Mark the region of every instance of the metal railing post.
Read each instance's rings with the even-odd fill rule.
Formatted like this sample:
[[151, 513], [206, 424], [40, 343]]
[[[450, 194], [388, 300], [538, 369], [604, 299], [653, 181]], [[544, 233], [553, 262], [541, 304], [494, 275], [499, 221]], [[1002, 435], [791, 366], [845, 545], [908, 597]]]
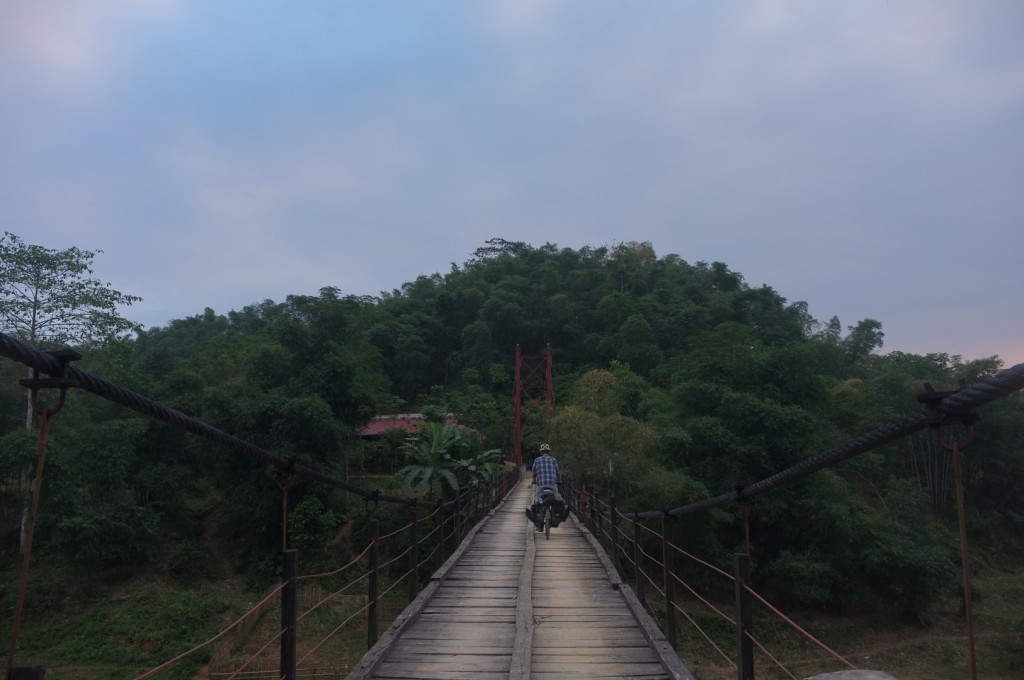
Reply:
[[590, 524], [590, 530], [593, 536], [599, 540], [600, 538], [598, 531], [598, 523], [600, 514], [600, 510], [595, 501], [595, 491], [593, 485], [589, 486]]
[[581, 518], [581, 514], [579, 492], [579, 488], [576, 484], [574, 479], [571, 478], [567, 485], [567, 491], [566, 502], [570, 510], [570, 512], [575, 514], [577, 518]]
[[440, 510], [439, 541], [439, 555], [440, 559], [438, 567], [444, 564], [447, 558], [446, 553], [446, 525], [447, 521], [446, 517], [448, 504], [446, 502], [442, 502]]
[[754, 680], [753, 647], [752, 641], [748, 634], [752, 628], [751, 598], [745, 587], [750, 581], [749, 570], [749, 556], [744, 554], [734, 554], [734, 565], [736, 610], [737, 663], [738, 680]]
[[378, 565], [379, 561], [378, 538], [378, 520], [373, 518], [369, 520], [369, 536], [370, 540], [368, 590], [367, 629], [368, 649], [372, 648], [378, 638], [378, 621], [379, 617], [378, 604], [379, 580]]
[[635, 578], [635, 586], [636, 594], [641, 604], [645, 604], [645, 591], [643, 579], [643, 562], [642, 564], [643, 553], [639, 544], [640, 539], [639, 528], [639, 518], [634, 516], [633, 521], [634, 562]]
[[665, 595], [666, 617], [666, 628], [665, 633], [672, 648], [678, 651], [678, 645], [676, 629], [676, 615], [674, 603], [674, 555], [668, 535], [671, 524], [669, 520], [671, 516], [666, 513], [662, 518], [661, 526], [663, 577], [663, 588]]
[[280, 659], [280, 677], [284, 680], [296, 680], [297, 616], [297, 587], [298, 565], [298, 551], [294, 549], [286, 549], [283, 553], [283, 579], [285, 586], [281, 594], [281, 627], [283, 634], [281, 638]]
[[611, 555], [613, 564], [621, 577], [622, 571], [622, 567], [619, 552], [618, 527], [618, 518], [615, 495], [612, 493], [609, 499], [610, 515], [610, 545], [608, 550]]
[[463, 514], [463, 501], [464, 495], [458, 495], [457, 493], [454, 503], [454, 539], [452, 547], [453, 552], [457, 548], [462, 538]]
[[584, 526], [591, 526], [592, 518], [594, 511], [593, 502], [587, 494], [587, 484], [584, 484], [581, 488], [580, 492], [582, 500], [580, 502], [583, 507], [583, 517], [580, 518]]
[[419, 550], [418, 527], [418, 511], [414, 504], [408, 505], [409, 525], [409, 540], [410, 544], [409, 557], [409, 601], [412, 602], [418, 593]]

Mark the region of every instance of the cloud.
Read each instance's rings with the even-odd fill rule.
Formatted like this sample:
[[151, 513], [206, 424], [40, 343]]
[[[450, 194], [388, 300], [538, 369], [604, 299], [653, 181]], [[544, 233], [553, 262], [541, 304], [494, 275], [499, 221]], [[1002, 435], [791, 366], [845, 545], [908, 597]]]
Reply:
[[493, 0], [419, 5], [398, 2], [308, 3], [300, 10], [271, 3], [93, 0], [61, 3], [4, 3], [0, 12], [0, 92], [11, 105], [0, 109], [0, 216], [9, 229], [53, 247], [103, 248], [116, 287], [147, 298], [133, 313], [162, 314], [153, 324], [211, 307], [221, 311], [335, 284], [347, 293], [372, 294], [463, 261], [489, 237], [574, 247], [650, 239], [660, 255], [725, 262], [754, 285], [768, 283], [792, 300], [807, 299], [814, 314], [853, 323], [866, 316], [883, 320], [891, 350], [925, 335], [923, 308], [942, 305], [978, 282], [1011, 300], [1024, 284], [1011, 256], [1024, 246], [1020, 229], [1024, 93], [1023, 3], [937, 4], [923, 0], [773, 1], [718, 3]]
[[504, 34], [523, 36], [549, 27], [558, 19], [565, 4], [572, 4], [555, 0], [484, 0], [478, 9], [483, 11], [485, 20], [490, 28]]
[[35, 76], [62, 88], [83, 89], [94, 86], [110, 76], [117, 42], [134, 22], [168, 17], [176, 11], [180, 0], [90, 0], [86, 3], [75, 0], [53, 0], [46, 2], [7, 2], [0, 6], [0, 55], [17, 63]]

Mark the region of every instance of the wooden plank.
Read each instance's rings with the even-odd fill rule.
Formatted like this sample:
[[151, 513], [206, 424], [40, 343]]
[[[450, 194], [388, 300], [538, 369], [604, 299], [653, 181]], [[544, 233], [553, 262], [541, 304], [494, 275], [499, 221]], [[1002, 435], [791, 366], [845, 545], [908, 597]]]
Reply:
[[438, 583], [429, 583], [389, 627], [376, 643], [359, 662], [347, 677], [350, 680], [363, 680], [370, 677], [374, 670], [384, 657], [393, 644], [398, 640], [402, 632], [415, 621], [419, 613], [429, 600], [438, 587]]
[[454, 649], [448, 649], [436, 650], [426, 647], [417, 648], [413, 647], [407, 648], [395, 649], [388, 657], [388, 662], [401, 661], [411, 662], [416, 661], [426, 661], [449, 662], [461, 659], [504, 659], [506, 669], [511, 659], [507, 649], [502, 652], [482, 653], [475, 649], [470, 653], [460, 652]]
[[[532, 658], [535, 663], [569, 662], [574, 664], [581, 660], [594, 659], [594, 651], [587, 649], [577, 649], [563, 648], [557, 649], [536, 650]], [[608, 650], [601, 654], [601, 660], [624, 663], [649, 660], [650, 656], [648, 647], [632, 648], [625, 648]]]
[[569, 610], [582, 611], [594, 613], [606, 612], [612, 614], [618, 611], [629, 615], [620, 597], [618, 602], [609, 600], [593, 602], [589, 601], [583, 602], [563, 599], [553, 600], [544, 600], [542, 605], [537, 605], [535, 609], [545, 615], [555, 614]]
[[[439, 654], [467, 654], [467, 647], [464, 641], [426, 640], [411, 639], [402, 641], [401, 645], [395, 647], [387, 658], [391, 659], [392, 655], [405, 654], [434, 653]], [[472, 645], [472, 655], [495, 655], [510, 658], [510, 651], [511, 647], [506, 644], [501, 644], [485, 641]]]
[[627, 675], [618, 674], [606, 675], [596, 675], [591, 672], [586, 672], [577, 674], [560, 670], [555, 672], [535, 672], [532, 676], [532, 680], [559, 680], [563, 678], [584, 678], [588, 680], [671, 680], [670, 676], [663, 672], [655, 674], [650, 674], [630, 673]]
[[400, 669], [408, 677], [414, 677], [425, 671], [466, 672], [470, 671], [479, 672], [501, 672], [508, 673], [509, 664], [507, 659], [496, 657], [480, 657], [467, 656], [453, 661], [434, 660], [430, 661], [393, 661], [389, 659], [381, 663], [381, 672], [388, 672], [397, 673]]
[[385, 680], [507, 680], [507, 672], [454, 671], [417, 671], [414, 675], [410, 675], [407, 668], [386, 666], [373, 676]]
[[515, 612], [516, 598], [503, 598], [495, 602], [486, 603], [484, 600], [476, 598], [433, 602], [423, 612], [463, 611], [475, 614], [509, 611]]
[[505, 615], [474, 616], [456, 613], [448, 615], [440, 615], [434, 614], [421, 616], [421, 620], [427, 623], [456, 623], [456, 622], [477, 624], [498, 623], [506, 623], [512, 625], [516, 622], [514, 613], [510, 613]]
[[518, 601], [516, 609], [516, 637], [514, 642], [508, 680], [529, 680], [531, 668], [532, 640], [533, 636], [533, 604], [532, 587], [536, 553], [532, 527], [527, 523], [524, 535], [525, 554], [521, 567], [518, 588]]
[[[543, 648], [586, 647], [602, 648], [610, 646], [621, 647], [649, 647], [647, 641], [639, 634], [634, 635], [624, 631], [603, 635], [593, 634], [589, 631], [578, 632], [575, 639], [568, 633], [557, 637], [545, 632], [538, 632], [533, 643], [534, 650]], [[580, 639], [580, 635], [587, 635], [586, 639]]]
[[556, 630], [562, 630], [575, 631], [580, 634], [587, 630], [596, 629], [617, 629], [634, 627], [636, 623], [626, 620], [624, 616], [614, 620], [597, 619], [585, 617], [573, 617], [565, 619], [536, 621], [536, 625], [541, 626], [543, 631]]
[[632, 673], [652, 675], [658, 674], [667, 675], [659, 662], [655, 661], [642, 662], [634, 661], [625, 663], [619, 662], [605, 662], [599, 661], [589, 662], [576, 660], [570, 667], [562, 662], [551, 663], [540, 661], [534, 663], [532, 671], [538, 673], [561, 671], [567, 675], [574, 674], [583, 674], [589, 677], [603, 676], [622, 677], [631, 677]]
[[[347, 677], [351, 680], [362, 680], [373, 676], [374, 672], [406, 630], [413, 626], [426, 606], [439, 589], [446, 573], [446, 565], [449, 569], [459, 563], [454, 554], [435, 574], [438, 578], [429, 582], [417, 596], [360, 661]], [[470, 535], [483, 534], [490, 521], [509, 505], [510, 500], [523, 496], [523, 488], [518, 484], [469, 531]], [[470, 545], [472, 541], [466, 541], [465, 545]]]
[[533, 644], [534, 661], [530, 677], [563, 678], [636, 677], [641, 674], [667, 677], [658, 658], [652, 651], [620, 594], [613, 586], [621, 581], [612, 578], [576, 526], [575, 531], [562, 533], [562, 543], [538, 541], [538, 566], [534, 586], [534, 618], [536, 623]]
[[507, 501], [512, 497], [513, 493], [511, 491], [502, 502], [492, 510], [471, 529], [469, 531], [463, 541], [453, 553], [430, 578], [434, 581], [443, 581], [447, 577], [449, 572], [459, 561], [472, 543], [473, 539]]
[[421, 639], [436, 640], [457, 639], [465, 641], [480, 640], [497, 642], [506, 641], [511, 645], [515, 638], [515, 626], [511, 624], [503, 624], [500, 628], [496, 626], [484, 627], [474, 627], [459, 629], [440, 630], [434, 626], [415, 629], [407, 629], [403, 634], [403, 639]]

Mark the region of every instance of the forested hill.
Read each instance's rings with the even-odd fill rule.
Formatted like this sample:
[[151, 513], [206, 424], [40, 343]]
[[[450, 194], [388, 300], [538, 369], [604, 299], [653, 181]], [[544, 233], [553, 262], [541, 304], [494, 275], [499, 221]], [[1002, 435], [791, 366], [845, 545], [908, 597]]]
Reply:
[[[912, 410], [926, 380], [938, 390], [976, 381], [1000, 368], [998, 358], [963, 363], [956, 355], [881, 354], [883, 331], [875, 319], [815, 321], [803, 302], [788, 302], [769, 286], [752, 287], [723, 263], [689, 263], [677, 255], [658, 256], [649, 242], [576, 250], [493, 239], [450, 272], [420, 277], [379, 298], [347, 296], [335, 289], [263, 302], [221, 316], [211, 311], [144, 332], [135, 342], [88, 351], [81, 366], [273, 451], [339, 475], [347, 464], [367, 470], [395, 451], [393, 440], [366, 446], [353, 434], [374, 415], [410, 411], [455, 412], [493, 446], [507, 444], [515, 346], [539, 354], [549, 342], [554, 356], [556, 415], [550, 434], [539, 415], [527, 421], [526, 448], [548, 439], [573, 473], [616, 490], [621, 508], [667, 508], [747, 484]], [[233, 556], [239, 569], [255, 569], [279, 541], [279, 494], [267, 469], [95, 399], [76, 398], [53, 435], [54, 455], [39, 540], [55, 559], [99, 569], [118, 565], [188, 576], [212, 551]], [[957, 586], [949, 464], [926, 432], [759, 499], [753, 518], [756, 578], [799, 603], [834, 608], [881, 600], [918, 615]], [[987, 407], [970, 455], [968, 491], [972, 535], [981, 551], [1019, 561], [1024, 519], [1024, 445], [1022, 400], [1014, 396]], [[347, 507], [334, 491], [299, 482], [293, 491], [295, 539], [314, 553], [335, 534]], [[689, 545], [714, 559], [736, 548], [738, 513], [718, 511], [692, 518]], [[19, 426], [25, 398], [16, 386], [17, 367], [5, 366], [3, 400], [6, 470], [14, 469], [17, 455], [31, 457], [32, 440]], [[216, 533], [207, 520], [216, 509]]]

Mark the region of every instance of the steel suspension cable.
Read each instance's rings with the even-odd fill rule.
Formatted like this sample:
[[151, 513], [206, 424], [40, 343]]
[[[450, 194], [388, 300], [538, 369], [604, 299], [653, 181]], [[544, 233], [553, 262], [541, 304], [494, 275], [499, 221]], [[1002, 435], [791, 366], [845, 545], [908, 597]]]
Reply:
[[73, 365], [66, 366], [51, 354], [36, 349], [4, 333], [0, 333], [0, 356], [5, 356], [51, 376], [63, 376], [76, 382], [79, 388], [159, 420], [293, 474], [299, 475], [369, 499], [395, 503], [410, 504], [434, 507], [436, 503], [387, 495], [366, 489], [256, 446], [242, 439], [135, 392], [93, 375]]
[[635, 512], [617, 511], [619, 515], [637, 519], [660, 518], [667, 514], [673, 517], [745, 501], [758, 494], [770, 491], [866, 452], [895, 441], [934, 424], [943, 417], [950, 418], [965, 417], [978, 407], [1009, 395], [1024, 388], [1024, 364], [1017, 364], [986, 380], [946, 396], [936, 402], [933, 406], [883, 425], [859, 436], [848, 442], [811, 457], [795, 465], [752, 484], [727, 493], [668, 510], [655, 510]]

